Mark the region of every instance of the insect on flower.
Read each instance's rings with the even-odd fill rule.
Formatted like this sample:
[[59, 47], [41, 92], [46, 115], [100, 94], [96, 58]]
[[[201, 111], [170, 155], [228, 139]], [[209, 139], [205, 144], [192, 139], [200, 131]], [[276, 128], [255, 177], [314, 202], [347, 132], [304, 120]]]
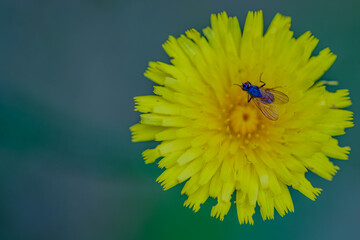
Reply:
[[[352, 104], [348, 89], [340, 89], [335, 92], [327, 91], [323, 75], [337, 58], [328, 48], [320, 51], [316, 57], [312, 53], [319, 41], [309, 31], [294, 39], [291, 29], [291, 18], [277, 13], [264, 34], [263, 11], [248, 13], [245, 23], [241, 29], [237, 17], [229, 17], [225, 12], [211, 15], [211, 26], [204, 29], [203, 34], [193, 29], [178, 37], [170, 36], [163, 46], [171, 61], [167, 63], [156, 61], [151, 62], [144, 75], [155, 83], [153, 95], [135, 96], [135, 110], [141, 113], [139, 122], [130, 127], [133, 142], [157, 141], [157, 147], [145, 150], [142, 154], [146, 164], [155, 163], [164, 170], [157, 180], [165, 191], [183, 183], [181, 193], [188, 196], [183, 205], [197, 212], [210, 197], [218, 202], [212, 207], [210, 215], [222, 221], [229, 211], [235, 207], [240, 224], [254, 224], [253, 216], [257, 211], [264, 221], [274, 219], [276, 211], [282, 217], [294, 210], [290, 189], [297, 190], [305, 196], [314, 201], [322, 190], [314, 186], [306, 177], [310, 170], [324, 179], [331, 180], [339, 169], [329, 158], [347, 160], [351, 147], [340, 147], [338, 140], [333, 137], [345, 134], [345, 129], [353, 126], [353, 112], [344, 109]], [[275, 86], [289, 86], [286, 91]], [[264, 83], [261, 80], [260, 72], [264, 72]], [[238, 86], [249, 94], [240, 93]], [[256, 83], [251, 79], [256, 75]], [[257, 107], [250, 102], [252, 98]], [[279, 117], [282, 112], [289, 113]], [[265, 117], [259, 113], [258, 107]]]
[[276, 108], [274, 104], [286, 104], [289, 100], [288, 96], [285, 94], [272, 88], [262, 88], [266, 85], [261, 79], [261, 73], [260, 77], [260, 81], [262, 84], [260, 87], [253, 85], [248, 81], [246, 83], [242, 83], [242, 85], [236, 84], [234, 85], [241, 86], [242, 90], [248, 92], [248, 104], [252, 100], [262, 113], [269, 119], [273, 121], [277, 120], [279, 116]]

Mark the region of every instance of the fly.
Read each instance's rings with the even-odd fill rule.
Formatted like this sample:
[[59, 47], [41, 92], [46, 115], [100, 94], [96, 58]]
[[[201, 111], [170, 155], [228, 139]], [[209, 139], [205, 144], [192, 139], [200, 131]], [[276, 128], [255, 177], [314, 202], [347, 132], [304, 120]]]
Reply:
[[235, 84], [241, 87], [244, 92], [245, 90], [248, 94], [248, 104], [252, 100], [262, 113], [270, 120], [275, 121], [278, 119], [279, 115], [276, 108], [274, 104], [286, 104], [289, 100], [288, 96], [285, 94], [272, 88], [263, 88], [266, 84], [262, 81], [260, 75], [260, 81], [262, 84], [261, 86], [257, 86], [253, 85], [248, 81], [241, 85]]

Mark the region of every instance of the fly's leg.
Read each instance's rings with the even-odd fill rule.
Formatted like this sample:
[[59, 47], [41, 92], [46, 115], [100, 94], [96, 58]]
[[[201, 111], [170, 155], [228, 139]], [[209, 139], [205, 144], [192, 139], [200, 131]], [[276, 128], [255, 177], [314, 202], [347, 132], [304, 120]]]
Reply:
[[263, 83], [260, 87], [261, 88], [267, 84], [261, 80], [263, 72], [262, 74], [261, 72], [260, 77], [260, 82]]
[[250, 97], [250, 94], [248, 94], [248, 103], [252, 100], [253, 96]]

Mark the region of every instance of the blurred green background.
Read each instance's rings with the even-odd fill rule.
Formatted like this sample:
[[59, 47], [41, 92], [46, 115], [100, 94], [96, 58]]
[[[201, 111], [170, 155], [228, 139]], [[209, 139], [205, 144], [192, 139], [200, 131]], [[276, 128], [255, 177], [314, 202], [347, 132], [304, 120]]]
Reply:
[[138, 113], [133, 112], [133, 96], [151, 94], [153, 84], [142, 75], [150, 60], [169, 61], [161, 46], [170, 35], [178, 36], [188, 29], [193, 28], [200, 30], [209, 25], [210, 14], [226, 10], [230, 16], [237, 16], [242, 27], [248, 10], [263, 10], [266, 28], [277, 11], [292, 18], [292, 29], [297, 37], [309, 29], [321, 40], [315, 53], [328, 46], [339, 57], [323, 79], [340, 81], [340, 88], [349, 88], [354, 105], [348, 108], [356, 113], [360, 112], [359, 99], [360, 57], [359, 44], [360, 30], [359, 1], [352, 0], [254, 1], [235, 0], [231, 1], [160, 1], [70, 0], [59, 1], [1, 0], [0, 5], [0, 239], [101, 239], [105, 240], [122, 239], [277, 239], [359, 239], [360, 213], [360, 195], [359, 128], [348, 129], [346, 136], [339, 137], [341, 146], [351, 145], [352, 149], [349, 161], [334, 161], [341, 169], [331, 183], [311, 173], [307, 174], [313, 185], [324, 189], [317, 201], [313, 202], [296, 191], [291, 190], [296, 212], [282, 218], [276, 214], [275, 220], [263, 222], [257, 208], [254, 226], [239, 225], [234, 206], [222, 222], [210, 216], [210, 210], [215, 201], [210, 199], [196, 214], [181, 205], [187, 197], [180, 195], [181, 185], [166, 192], [154, 181], [161, 172], [155, 164], [145, 166], [140, 153], [155, 143], [131, 143], [128, 128], [139, 120]]

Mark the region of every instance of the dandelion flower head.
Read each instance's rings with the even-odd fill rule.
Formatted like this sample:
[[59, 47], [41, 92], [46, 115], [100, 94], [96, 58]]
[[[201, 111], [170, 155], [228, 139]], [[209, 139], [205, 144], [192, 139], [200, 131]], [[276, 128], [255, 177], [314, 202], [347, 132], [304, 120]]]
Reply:
[[[184, 182], [181, 193], [189, 196], [184, 204], [196, 212], [209, 197], [216, 198], [217, 204], [211, 209], [211, 215], [223, 220], [232, 205], [235, 206], [240, 224], [247, 223], [252, 224], [256, 205], [258, 205], [263, 219], [273, 219], [275, 210], [282, 216], [294, 209], [289, 187], [297, 190], [310, 199], [314, 201], [322, 189], [314, 187], [306, 178], [305, 174], [310, 171], [330, 181], [339, 168], [328, 159], [348, 159], [349, 147], [340, 147], [337, 140], [332, 137], [344, 134], [344, 129], [352, 126], [352, 112], [341, 109], [351, 105], [348, 90], [338, 90], [333, 93], [326, 90], [326, 81], [318, 81], [334, 62], [336, 57], [327, 47], [316, 56], [311, 55], [319, 40], [307, 31], [298, 38], [294, 38], [290, 29], [291, 19], [280, 14], [275, 16], [265, 34], [263, 32], [263, 17], [261, 11], [248, 13], [244, 27], [242, 32], [236, 17], [228, 17], [226, 12], [211, 16], [211, 26], [204, 29], [202, 35], [192, 28], [178, 38], [171, 36], [163, 46], [166, 52], [171, 58], [171, 64], [159, 62], [150, 62], [145, 76], [156, 83], [153, 95], [135, 97], [135, 110], [142, 113], [140, 123], [131, 127], [133, 142], [156, 140], [160, 143], [153, 149], [147, 149], [142, 153], [146, 163], [156, 162], [164, 171], [157, 179], [166, 190]], [[277, 87], [291, 99], [287, 104], [276, 106], [280, 118], [276, 121], [268, 120], [252, 102], [248, 103], [247, 94], [234, 84], [239, 84], [249, 81], [255, 85], [260, 85], [259, 75], [268, 87]]]

